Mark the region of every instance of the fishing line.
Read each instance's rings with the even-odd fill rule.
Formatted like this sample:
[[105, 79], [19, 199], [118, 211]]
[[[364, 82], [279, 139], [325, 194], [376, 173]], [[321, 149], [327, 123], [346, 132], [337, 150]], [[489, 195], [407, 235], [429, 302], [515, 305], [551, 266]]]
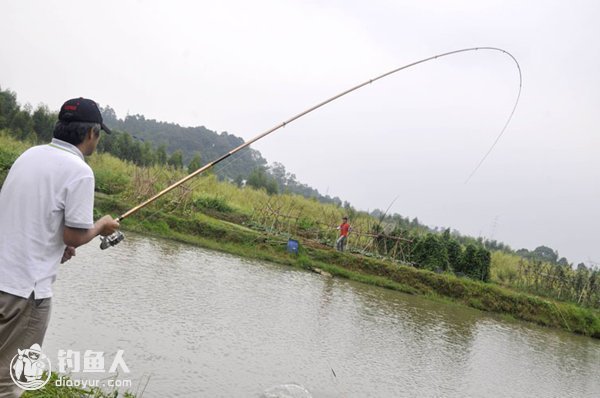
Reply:
[[[401, 71], [423, 63], [444, 57], [461, 53], [482, 50], [500, 52], [509, 56], [515, 63], [517, 67], [519, 75], [519, 88], [516, 100], [512, 110], [504, 126], [492, 145], [468, 177], [465, 183], [467, 183], [477, 171], [492, 151], [504, 133], [514, 114], [519, 101], [522, 87], [522, 75], [520, 65], [514, 56], [507, 51], [496, 47], [474, 47], [456, 50], [428, 57], [392, 70], [359, 84], [305, 110], [287, 120], [260, 134], [213, 161], [200, 168], [187, 176], [169, 186], [137, 206], [127, 211], [117, 218], [117, 221], [121, 221], [131, 215], [153, 202], [165, 194], [199, 174], [209, 169], [239, 151], [249, 146], [253, 143], [315, 110], [335, 100], [359, 89], [374, 82]], [[104, 238], [101, 247], [106, 248], [118, 243], [124, 238], [121, 236], [110, 236]]]
[[[499, 48], [491, 47], [477, 47], [458, 50], [441, 54], [418, 61], [401, 67], [379, 76], [352, 88], [317, 105], [289, 120], [276, 128], [283, 127], [298, 118], [332, 101], [375, 81], [404, 69], [432, 60], [446, 56], [463, 52], [481, 50], [488, 50], [499, 51], [509, 56], [515, 62], [519, 75], [519, 87], [515, 102], [509, 116], [506, 121], [502, 129], [490, 147], [482, 158], [466, 179], [465, 184], [469, 182], [493, 150], [506, 130], [513, 117], [519, 102], [522, 89], [522, 72], [519, 63], [513, 55], [507, 51]], [[230, 159], [220, 170], [223, 171], [242, 159], [238, 157], [233, 160]]]

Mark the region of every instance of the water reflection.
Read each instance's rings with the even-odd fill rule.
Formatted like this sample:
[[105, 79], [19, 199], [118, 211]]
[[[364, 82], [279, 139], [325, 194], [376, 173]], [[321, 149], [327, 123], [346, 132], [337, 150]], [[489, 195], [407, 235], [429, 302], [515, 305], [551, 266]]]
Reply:
[[60, 348], [84, 351], [90, 349], [112, 353], [124, 348], [133, 378], [143, 384], [150, 377], [144, 397], [258, 397], [273, 386], [292, 385], [304, 386], [315, 397], [431, 397], [564, 396], [593, 397], [600, 391], [600, 343], [596, 340], [515, 322], [511, 323], [477, 311], [338, 279], [334, 279], [286, 267], [241, 259], [184, 245], [129, 234], [128, 239], [114, 248], [102, 252], [94, 246], [83, 248], [74, 261], [63, 266], [57, 282], [54, 312], [44, 349], [50, 356]]

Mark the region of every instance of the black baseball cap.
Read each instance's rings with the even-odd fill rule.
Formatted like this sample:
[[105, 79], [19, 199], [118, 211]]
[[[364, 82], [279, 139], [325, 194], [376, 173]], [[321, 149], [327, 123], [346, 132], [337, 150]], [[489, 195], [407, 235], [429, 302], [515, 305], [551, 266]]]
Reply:
[[105, 131], [106, 133], [111, 134], [111, 130], [103, 123], [103, 119], [97, 104], [93, 100], [82, 98], [70, 99], [63, 104], [60, 110], [58, 117], [60, 121], [69, 123], [70, 122], [84, 122], [97, 123], [101, 125], [101, 129]]

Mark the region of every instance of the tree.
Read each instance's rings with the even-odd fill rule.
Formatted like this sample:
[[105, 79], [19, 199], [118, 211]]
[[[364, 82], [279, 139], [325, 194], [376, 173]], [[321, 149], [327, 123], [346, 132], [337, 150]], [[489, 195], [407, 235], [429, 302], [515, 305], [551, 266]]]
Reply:
[[448, 258], [449, 265], [453, 269], [460, 267], [460, 263], [462, 254], [462, 248], [460, 244], [452, 237], [450, 233], [450, 229], [449, 228], [444, 231], [442, 235], [442, 240], [445, 246]]
[[471, 278], [481, 280], [486, 282], [489, 281], [490, 276], [491, 258], [491, 252], [482, 246], [476, 246], [473, 244], [468, 244], [462, 255], [462, 259], [458, 268], [455, 269], [456, 272], [459, 272]]
[[113, 154], [118, 157], [125, 160], [133, 160], [134, 156], [134, 143], [132, 138], [130, 134], [126, 133], [119, 133], [115, 140], [113, 150]]
[[267, 181], [266, 190], [269, 195], [273, 195], [278, 193], [279, 191], [278, 185], [274, 178], [268, 178]]
[[105, 106], [107, 107], [101, 107], [100, 109], [104, 123], [110, 126], [116, 125], [118, 122], [117, 116], [115, 110], [109, 106]]
[[472, 274], [472, 270], [477, 267], [477, 249], [475, 245], [469, 243], [466, 247], [462, 257], [462, 261], [460, 261], [458, 269], [456, 271], [464, 274], [469, 276]]
[[557, 262], [557, 265], [562, 266], [569, 266], [569, 262], [568, 261], [565, 257], [561, 257]]
[[132, 143], [129, 152], [129, 158], [127, 159], [138, 165], [142, 165], [142, 144], [140, 141], [136, 140], [137, 141], [132, 140]]
[[108, 153], [112, 153], [114, 141], [115, 141], [115, 137], [117, 133], [113, 131], [112, 134], [104, 134], [104, 136], [99, 140], [97, 148], [97, 152], [100, 153], [104, 152]]
[[487, 282], [489, 281], [490, 274], [491, 258], [491, 254], [488, 250], [483, 247], [477, 248], [476, 257], [476, 267], [471, 271], [470, 276], [477, 279]]
[[176, 150], [176, 151], [172, 153], [167, 162], [170, 165], [177, 169], [179, 169], [183, 168], [183, 154], [181, 150]]
[[264, 168], [260, 167], [253, 170], [250, 174], [247, 180], [246, 184], [256, 189], [265, 189], [269, 195], [278, 194], [278, 188], [277, 183], [274, 178], [268, 176]]
[[0, 90], [0, 129], [8, 127], [14, 113], [19, 109], [16, 98], [16, 94], [8, 90]]
[[34, 132], [33, 126], [33, 122], [29, 113], [25, 110], [18, 110], [14, 112], [9, 124], [9, 128], [17, 138], [23, 140], [30, 136], [30, 134]]
[[167, 164], [167, 160], [166, 146], [165, 144], [161, 144], [158, 148], [156, 152], [156, 160], [158, 164], [163, 165]]
[[555, 251], [549, 247], [545, 246], [538, 246], [532, 253], [532, 254], [535, 258], [539, 260], [548, 262], [552, 264], [556, 264], [558, 259], [558, 252]]
[[192, 173], [202, 167], [201, 159], [200, 155], [197, 151], [194, 156], [188, 165], [188, 173]]
[[32, 115], [33, 129], [37, 135], [40, 141], [47, 142], [51, 140], [53, 136], [54, 127], [57, 119], [57, 114], [51, 113], [46, 105], [39, 105]]
[[264, 187], [266, 183], [266, 178], [264, 170], [260, 168], [257, 168], [252, 171], [248, 177], [246, 184], [256, 189], [259, 189]]
[[141, 147], [141, 153], [140, 164], [144, 166], [148, 166], [152, 165], [156, 163], [156, 153], [153, 148], [151, 144], [148, 142], [144, 142], [142, 146]]
[[419, 239], [418, 240], [414, 247], [413, 256], [414, 261], [422, 267], [432, 270], [449, 270], [449, 263], [448, 254], [442, 240], [436, 234], [430, 233]]
[[286, 169], [285, 169], [284, 165], [278, 162], [274, 162], [269, 169], [271, 175], [276, 182], [281, 192], [285, 191], [287, 185], [288, 175], [290, 173], [286, 173]]

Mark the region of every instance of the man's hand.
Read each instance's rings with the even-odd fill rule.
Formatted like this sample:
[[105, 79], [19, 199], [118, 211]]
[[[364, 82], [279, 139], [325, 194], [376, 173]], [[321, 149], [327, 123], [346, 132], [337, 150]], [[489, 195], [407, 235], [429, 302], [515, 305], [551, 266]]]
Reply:
[[74, 256], [76, 255], [76, 251], [74, 247], [70, 246], [67, 246], [64, 251], [61, 261], [61, 265], [62, 264], [69, 260]]
[[109, 215], [105, 215], [96, 222], [96, 225], [100, 227], [99, 235], [103, 236], [107, 236], [112, 234], [118, 230], [120, 226], [119, 222], [113, 218]]
[[95, 237], [99, 235], [106, 236], [111, 234], [118, 230], [120, 225], [118, 221], [114, 219], [108, 214], [97, 220], [92, 228], [88, 229], [82, 229], [72, 228], [65, 226], [63, 237], [63, 241], [67, 246], [78, 247], [89, 242]]

